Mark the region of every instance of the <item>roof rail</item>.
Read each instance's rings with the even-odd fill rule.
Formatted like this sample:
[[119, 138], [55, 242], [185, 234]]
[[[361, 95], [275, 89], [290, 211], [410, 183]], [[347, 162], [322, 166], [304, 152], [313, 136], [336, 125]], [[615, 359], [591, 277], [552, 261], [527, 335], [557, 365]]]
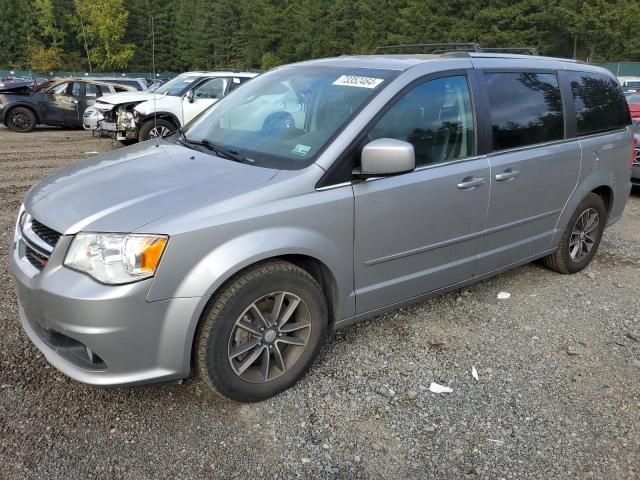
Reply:
[[405, 44], [383, 46], [377, 47], [375, 52], [382, 51], [400, 49], [421, 49], [428, 50], [428, 53], [435, 54], [458, 54], [462, 55], [466, 53], [501, 53], [508, 54], [539, 55], [538, 50], [532, 47], [513, 47], [483, 48], [477, 43], [457, 43], [439, 43]]
[[508, 48], [481, 48], [480, 52], [495, 53], [508, 53], [515, 54], [532, 55], [536, 56], [539, 55], [538, 50], [532, 47], [510, 47]]
[[482, 50], [479, 44], [475, 43], [458, 43], [455, 42], [451, 43], [432, 43], [410, 44], [405, 44], [381, 46], [376, 48], [376, 52], [395, 49], [418, 49], [431, 50], [427, 53], [436, 54], [455, 52], [481, 52]]

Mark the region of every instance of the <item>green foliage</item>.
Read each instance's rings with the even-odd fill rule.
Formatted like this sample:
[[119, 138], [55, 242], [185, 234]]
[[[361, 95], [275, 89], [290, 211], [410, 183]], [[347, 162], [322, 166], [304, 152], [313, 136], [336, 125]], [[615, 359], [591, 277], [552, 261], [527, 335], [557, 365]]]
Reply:
[[85, 36], [94, 69], [152, 70], [152, 24], [155, 35], [155, 62], [157, 71], [180, 71], [194, 69], [269, 68], [279, 64], [333, 55], [373, 53], [378, 46], [399, 43], [478, 42], [487, 47], [535, 47], [544, 54], [578, 58], [595, 62], [640, 60], [640, 35], [636, 34], [640, 0], [171, 0], [0, 0], [0, 65], [14, 67], [56, 64], [69, 69], [86, 69]]
[[123, 0], [101, 0], [97, 2], [93, 0], [74, 0], [76, 17], [71, 17], [75, 24], [78, 35], [86, 39], [89, 49], [89, 55], [93, 63], [100, 69], [125, 68], [134, 55], [134, 45], [123, 43], [129, 13], [124, 7]]

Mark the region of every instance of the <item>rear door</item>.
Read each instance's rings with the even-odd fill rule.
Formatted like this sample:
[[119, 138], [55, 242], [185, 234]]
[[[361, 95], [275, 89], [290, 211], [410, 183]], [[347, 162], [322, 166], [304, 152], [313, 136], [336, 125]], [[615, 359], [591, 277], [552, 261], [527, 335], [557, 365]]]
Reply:
[[487, 158], [476, 154], [476, 131], [469, 84], [466, 71], [453, 75], [426, 79], [399, 96], [367, 132], [363, 144], [379, 138], [392, 138], [413, 143], [416, 155], [416, 170], [402, 175], [377, 178], [354, 184], [355, 204], [354, 246], [356, 305], [357, 313], [370, 311], [469, 279], [474, 275], [489, 197], [489, 168]]
[[478, 274], [485, 274], [544, 252], [550, 247], [559, 217], [577, 183], [581, 161], [581, 152], [578, 140], [567, 140], [565, 133], [564, 103], [557, 73], [553, 71], [524, 71], [484, 70], [480, 76], [483, 87], [486, 116], [484, 122], [492, 127], [487, 132], [491, 148], [489, 154], [491, 191], [485, 232], [479, 257]]

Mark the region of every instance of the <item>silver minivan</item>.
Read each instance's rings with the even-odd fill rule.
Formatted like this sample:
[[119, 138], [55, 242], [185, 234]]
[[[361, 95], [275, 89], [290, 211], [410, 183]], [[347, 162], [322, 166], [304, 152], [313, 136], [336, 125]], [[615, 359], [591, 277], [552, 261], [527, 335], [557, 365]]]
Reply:
[[514, 55], [458, 52], [435, 55], [352, 56], [312, 61], [277, 68], [238, 88], [178, 132], [67, 167], [31, 188], [18, 217], [10, 258], [24, 330], [52, 365], [76, 380], [97, 385], [125, 385], [177, 381], [195, 372], [218, 394], [239, 401], [260, 401], [291, 387], [313, 363], [329, 330], [475, 282], [539, 258], [552, 270], [569, 275], [584, 269], [596, 253], [604, 228], [620, 219], [629, 192], [633, 136], [628, 108], [615, 77], [605, 70], [569, 60]]

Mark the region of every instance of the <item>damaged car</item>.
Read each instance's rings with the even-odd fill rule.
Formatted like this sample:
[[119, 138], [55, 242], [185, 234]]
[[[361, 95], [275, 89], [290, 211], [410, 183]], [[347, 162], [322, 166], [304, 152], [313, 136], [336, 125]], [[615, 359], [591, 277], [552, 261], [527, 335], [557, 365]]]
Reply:
[[[101, 133], [107, 133], [125, 145], [166, 135], [180, 128], [228, 93], [258, 74], [251, 72], [188, 72], [180, 75], [152, 91], [135, 92], [103, 97], [93, 107], [99, 112], [91, 111], [85, 112], [84, 129], [96, 129]], [[96, 126], [92, 126], [97, 117]]]
[[82, 128], [82, 113], [99, 98], [103, 95], [129, 91], [131, 87], [81, 79], [70, 78], [57, 80], [36, 91], [11, 89], [10, 91], [0, 91], [0, 122], [15, 132], [23, 133], [32, 131], [39, 124], [72, 128]]

